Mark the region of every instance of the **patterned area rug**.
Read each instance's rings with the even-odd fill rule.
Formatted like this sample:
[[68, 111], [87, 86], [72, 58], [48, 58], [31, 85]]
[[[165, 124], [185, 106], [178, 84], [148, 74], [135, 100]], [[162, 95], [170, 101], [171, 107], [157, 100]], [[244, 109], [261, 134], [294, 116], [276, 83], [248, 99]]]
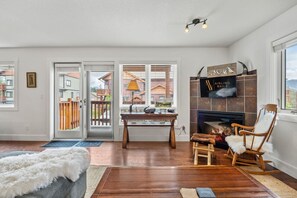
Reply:
[[[284, 183], [276, 178], [270, 175], [260, 175], [250, 174], [250, 175], [277, 195], [282, 198], [292, 198], [297, 197], [297, 191]], [[251, 166], [241, 166], [240, 168], [244, 170], [255, 171], [259, 171], [261, 170], [257, 167]]]
[[106, 167], [102, 166], [90, 166], [87, 171], [87, 188], [86, 193], [84, 198], [90, 198], [94, 192], [98, 184], [106, 169]]
[[52, 141], [44, 145], [41, 146], [43, 147], [53, 148], [58, 147], [71, 147], [78, 143], [80, 141]]
[[73, 146], [77, 147], [98, 147], [103, 143], [100, 141], [81, 141], [79, 142]]

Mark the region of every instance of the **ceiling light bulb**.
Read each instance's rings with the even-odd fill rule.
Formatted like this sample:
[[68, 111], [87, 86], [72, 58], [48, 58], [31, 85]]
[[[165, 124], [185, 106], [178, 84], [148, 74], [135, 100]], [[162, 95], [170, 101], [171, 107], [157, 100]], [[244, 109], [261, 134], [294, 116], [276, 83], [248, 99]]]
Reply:
[[204, 29], [206, 29], [208, 27], [206, 23], [206, 21], [204, 21], [202, 27]]
[[186, 33], [189, 32], [188, 24], [187, 26], [186, 24], [185, 31]]

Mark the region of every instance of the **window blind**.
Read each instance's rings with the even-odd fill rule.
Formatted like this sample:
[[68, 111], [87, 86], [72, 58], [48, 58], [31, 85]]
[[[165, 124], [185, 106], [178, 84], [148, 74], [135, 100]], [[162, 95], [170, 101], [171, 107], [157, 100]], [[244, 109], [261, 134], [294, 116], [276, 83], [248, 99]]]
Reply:
[[295, 32], [290, 34], [274, 41], [273, 40], [272, 45], [274, 52], [277, 52], [287, 48], [291, 46], [296, 44], [297, 42], [297, 31]]

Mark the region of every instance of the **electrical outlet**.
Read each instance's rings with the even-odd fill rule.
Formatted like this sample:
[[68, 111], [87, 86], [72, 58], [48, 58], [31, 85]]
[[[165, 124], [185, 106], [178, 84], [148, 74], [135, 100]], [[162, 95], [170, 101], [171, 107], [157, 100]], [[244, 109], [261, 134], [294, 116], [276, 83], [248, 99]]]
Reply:
[[185, 130], [185, 126], [183, 125], [175, 129], [179, 130], [178, 136], [180, 136], [182, 133], [187, 134]]

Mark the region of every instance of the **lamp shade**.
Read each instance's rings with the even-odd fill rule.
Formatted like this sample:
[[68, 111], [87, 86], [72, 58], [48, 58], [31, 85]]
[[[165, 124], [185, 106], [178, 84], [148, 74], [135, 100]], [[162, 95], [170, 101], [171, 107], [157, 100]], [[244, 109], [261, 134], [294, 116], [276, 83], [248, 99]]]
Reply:
[[139, 88], [136, 80], [131, 80], [128, 85], [128, 86], [127, 90], [132, 91], [139, 91]]

